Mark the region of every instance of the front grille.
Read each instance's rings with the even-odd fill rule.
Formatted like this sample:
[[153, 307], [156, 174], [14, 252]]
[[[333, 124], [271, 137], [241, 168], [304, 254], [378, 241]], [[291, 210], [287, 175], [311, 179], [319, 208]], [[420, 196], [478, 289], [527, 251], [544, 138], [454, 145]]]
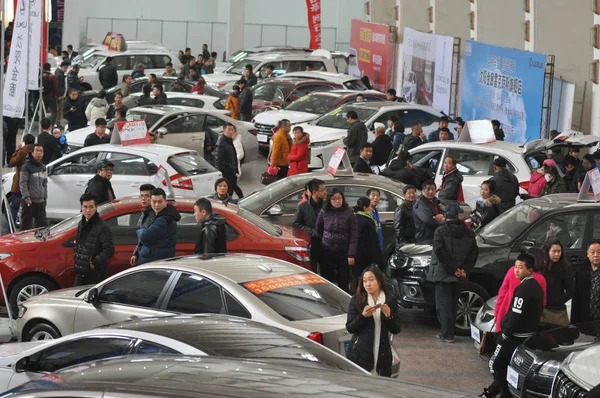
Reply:
[[260, 134], [264, 134], [270, 137], [273, 135], [273, 131], [271, 130], [276, 126], [272, 125], [255, 123], [255, 127]]
[[534, 360], [533, 356], [527, 353], [520, 345], [515, 352], [510, 362], [510, 366], [516, 370], [519, 374], [521, 378], [525, 378], [529, 372], [529, 371], [533, 364]]
[[583, 398], [587, 395], [587, 391], [573, 382], [561, 371], [559, 371], [556, 376], [552, 390], [552, 398]]

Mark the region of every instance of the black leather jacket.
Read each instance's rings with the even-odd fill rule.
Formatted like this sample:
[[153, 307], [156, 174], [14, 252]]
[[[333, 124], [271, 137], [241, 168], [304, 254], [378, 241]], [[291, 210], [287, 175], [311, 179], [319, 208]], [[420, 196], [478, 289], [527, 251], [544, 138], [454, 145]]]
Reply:
[[394, 229], [395, 237], [394, 261], [397, 266], [403, 265], [406, 259], [406, 255], [402, 252], [401, 247], [407, 244], [415, 243], [415, 239], [416, 229], [413, 214], [413, 206], [414, 202], [410, 202], [405, 200], [403, 204], [397, 207], [394, 214], [394, 221], [393, 225]]
[[201, 225], [201, 229], [196, 242], [194, 254], [227, 253], [226, 240], [226, 226], [225, 228], [226, 221], [223, 217], [216, 213], [208, 215]]
[[[81, 275], [87, 275], [95, 271], [106, 278], [107, 266], [108, 261], [114, 253], [114, 248], [111, 231], [107, 224], [101, 218], [97, 212], [88, 222], [83, 216], [79, 224], [76, 241], [75, 240], [74, 260], [75, 272]], [[90, 269], [90, 264], [94, 264], [94, 269]]]
[[321, 239], [315, 228], [318, 215], [322, 208], [322, 201], [318, 203], [311, 198], [305, 202], [298, 206], [296, 211], [293, 223], [294, 228], [302, 229], [310, 233], [311, 238], [316, 238]]

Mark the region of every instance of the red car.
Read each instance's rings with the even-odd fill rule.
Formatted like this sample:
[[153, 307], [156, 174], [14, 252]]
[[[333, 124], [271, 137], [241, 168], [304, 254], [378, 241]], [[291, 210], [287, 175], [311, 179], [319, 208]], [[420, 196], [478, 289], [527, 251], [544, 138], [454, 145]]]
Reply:
[[[72, 287], [75, 279], [74, 262], [74, 242], [81, 215], [76, 215], [50, 227], [11, 234], [0, 237], [0, 271], [13, 311], [17, 310], [19, 303], [32, 296], [38, 295], [50, 290]], [[248, 211], [233, 205], [224, 206], [221, 202], [213, 201], [213, 209], [227, 219], [227, 248], [230, 253], [256, 254], [285, 260], [310, 269], [308, 241], [301, 231], [292, 232], [292, 228], [275, 225]], [[99, 210], [100, 215], [110, 226], [115, 247], [115, 253], [108, 264], [108, 277], [130, 267], [129, 262], [137, 242], [137, 221], [141, 214], [141, 206], [138, 198], [131, 199], [114, 200], [111, 204], [102, 205]], [[176, 254], [180, 256], [193, 254], [198, 227], [193, 215], [193, 205], [196, 199], [178, 199], [170, 202], [176, 207], [182, 217], [178, 224]]]
[[274, 79], [266, 79], [252, 87], [253, 95], [253, 113], [256, 114], [268, 109], [273, 106], [279, 107], [283, 107], [300, 98], [312, 92], [319, 91], [327, 91], [344, 88], [341, 84], [321, 80], [301, 78], [278, 78]]

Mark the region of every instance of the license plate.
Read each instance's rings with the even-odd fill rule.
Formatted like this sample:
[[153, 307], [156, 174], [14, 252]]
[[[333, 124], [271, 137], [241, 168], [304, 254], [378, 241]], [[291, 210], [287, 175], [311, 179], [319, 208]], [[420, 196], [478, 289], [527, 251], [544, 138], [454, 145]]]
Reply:
[[346, 341], [345, 343], [344, 341], [344, 346], [345, 354], [347, 355], [350, 348], [351, 342], [352, 341]]
[[478, 343], [482, 342], [481, 341], [481, 337], [480, 330], [473, 325], [471, 325], [471, 337]]
[[259, 142], [264, 142], [264, 143], [268, 142], [268, 136], [263, 134], [257, 134], [257, 138]]
[[510, 385], [516, 389], [518, 389], [518, 385], [519, 375], [516, 370], [509, 366], [507, 370], [507, 380]]

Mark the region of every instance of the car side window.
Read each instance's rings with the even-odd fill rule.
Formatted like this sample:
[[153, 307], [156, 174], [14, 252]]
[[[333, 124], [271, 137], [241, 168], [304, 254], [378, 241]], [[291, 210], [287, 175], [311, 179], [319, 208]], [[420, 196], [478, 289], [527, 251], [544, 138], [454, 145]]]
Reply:
[[99, 152], [91, 152], [83, 154], [71, 156], [54, 166], [51, 173], [52, 175], [75, 174], [95, 174], [96, 172], [95, 168]]
[[458, 149], [450, 149], [447, 156], [452, 156], [457, 162], [457, 169], [461, 175], [473, 175], [482, 176], [489, 175], [492, 171], [491, 167], [493, 160], [493, 154], [481, 152]]
[[201, 132], [203, 130], [205, 115], [188, 115], [179, 117], [163, 126], [167, 129], [168, 134]]
[[199, 275], [187, 273], [182, 273], [168, 301], [166, 310], [178, 313], [188, 314], [195, 313], [225, 313], [225, 309], [221, 294], [221, 287], [208, 279]]
[[[356, 205], [357, 201], [360, 197], [367, 196], [367, 192], [370, 188], [370, 187], [350, 185], [343, 186], [344, 197], [349, 206], [353, 206]], [[393, 211], [396, 206], [391, 204], [386, 192], [380, 189], [380, 201], [376, 209], [380, 212], [384, 212]]]
[[425, 151], [419, 152], [412, 154], [412, 164], [425, 170], [434, 176], [437, 173], [438, 167], [440, 163], [443, 151], [441, 150], [433, 150], [431, 151]]
[[138, 221], [142, 214], [141, 211], [136, 211], [138, 212], [125, 214], [105, 220], [111, 231], [112, 235], [114, 241], [121, 245], [137, 245], [138, 242], [136, 233]]
[[267, 72], [266, 71], [266, 66], [269, 64], [273, 66], [274, 68], [273, 73], [275, 76], [279, 76], [285, 73], [286, 73], [286, 69], [283, 63], [281, 62], [269, 62], [262, 65], [253, 72], [258, 76], [263, 78], [266, 77]]
[[546, 219], [537, 224], [532, 230], [528, 232], [526, 236], [523, 240], [532, 242], [537, 246], [542, 246], [548, 239], [553, 238], [559, 239], [566, 249], [582, 249], [584, 246], [586, 223], [588, 218], [585, 213], [568, 213], [553, 216]]
[[60, 369], [71, 366], [90, 361], [94, 361], [124, 355], [128, 355], [130, 351], [131, 339], [127, 338], [86, 338], [78, 340], [71, 341], [42, 351], [31, 358], [31, 370], [35, 372], [54, 372]]
[[140, 63], [144, 65], [146, 69], [153, 69], [153, 65], [152, 60], [150, 55], [138, 54], [140, 55], [133, 55], [130, 57], [131, 65], [131, 69], [135, 68], [136, 65], [140, 64]]
[[140, 355], [167, 354], [178, 354], [180, 353], [174, 350], [152, 342], [144, 341], [137, 347], [136, 354]]
[[164, 68], [166, 67], [166, 63], [171, 62], [170, 57], [169, 57], [165, 55], [161, 55], [157, 54], [158, 55], [153, 55], [151, 56], [152, 60], [152, 68], [159, 69]]
[[143, 271], [135, 272], [125, 275], [110, 282], [103, 286], [99, 296], [99, 301], [147, 308], [156, 308], [161, 294], [173, 271], [165, 270], [145, 270]]
[[199, 108], [203, 108], [204, 106], [204, 101], [200, 100], [201, 99], [181, 98], [168, 98], [167, 101], [169, 105], [187, 106]]
[[223, 120], [215, 116], [206, 114], [206, 117], [205, 126], [214, 130], [218, 132], [220, 132], [221, 131], [223, 126], [227, 123]]
[[437, 117], [426, 112], [418, 110], [412, 110], [408, 111], [403, 111], [401, 119], [406, 127], [411, 127], [418, 123], [425, 127], [430, 126], [438, 121]]
[[281, 208], [284, 216], [294, 215], [298, 206], [298, 204], [302, 199], [303, 189], [288, 196], [277, 203]]
[[151, 173], [148, 165], [153, 163], [148, 159], [138, 155], [114, 152], [108, 152], [106, 155], [106, 159], [111, 161], [114, 164], [113, 175], [115, 175], [149, 176]]
[[236, 316], [244, 318], [251, 319], [251, 315], [241, 303], [230, 294], [226, 291], [224, 291], [226, 305], [227, 307], [227, 312], [229, 315]]
[[130, 64], [128, 64], [128, 57], [124, 56], [113, 56], [113, 61], [112, 65], [115, 66], [118, 71], [127, 70], [131, 70], [132, 68]]

